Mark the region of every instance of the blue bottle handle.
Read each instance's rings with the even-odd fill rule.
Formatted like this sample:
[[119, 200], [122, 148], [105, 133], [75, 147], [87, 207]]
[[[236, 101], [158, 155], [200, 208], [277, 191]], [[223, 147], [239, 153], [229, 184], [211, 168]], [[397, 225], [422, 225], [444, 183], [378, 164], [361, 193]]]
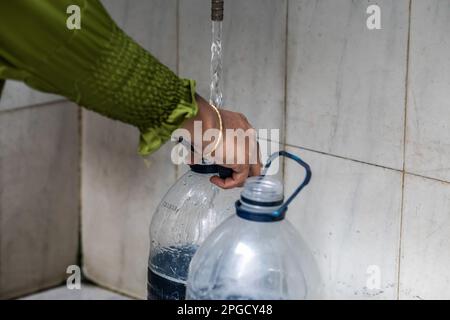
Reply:
[[286, 211], [288, 206], [291, 202], [299, 193], [310, 181], [312, 176], [312, 173], [309, 165], [305, 162], [299, 157], [286, 151], [279, 151], [272, 154], [265, 165], [263, 171], [262, 176], [265, 176], [269, 167], [275, 158], [282, 156], [286, 157], [295, 161], [299, 164], [305, 169], [306, 173], [305, 179], [303, 181], [294, 191], [291, 195], [287, 200], [287, 201], [282, 204], [280, 208], [272, 213], [275, 218], [280, 216]]

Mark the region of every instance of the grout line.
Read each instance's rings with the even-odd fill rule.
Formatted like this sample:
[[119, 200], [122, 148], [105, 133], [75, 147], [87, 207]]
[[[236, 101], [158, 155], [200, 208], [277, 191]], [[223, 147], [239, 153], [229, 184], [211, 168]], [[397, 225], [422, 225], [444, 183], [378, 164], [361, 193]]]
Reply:
[[[4, 260], [2, 249], [3, 248], [2, 243], [3, 237], [1, 236], [5, 233], [4, 232], [0, 232], [0, 288], [3, 288], [3, 274], [2, 269], [3, 271], [3, 265], [2, 263]], [[0, 155], [0, 198], [3, 198], [4, 182], [3, 175], [3, 171], [2, 158]], [[0, 204], [0, 229], [4, 230], [3, 229], [3, 217], [2, 219], [3, 213], [3, 207], [1, 203]], [[0, 299], [4, 299], [2, 298], [6, 295], [4, 292], [0, 292]], [[0, 129], [0, 131], [0, 136], [2, 133]]]
[[[398, 172], [403, 174], [403, 170], [376, 164], [346, 157], [317, 150], [296, 145], [285, 143], [284, 146], [295, 148], [302, 150], [327, 156], [344, 160], [355, 162], [361, 164]], [[446, 184], [450, 184], [450, 181], [443, 180], [441, 179], [428, 176], [404, 170], [405, 175], [409, 175], [429, 180]], [[266, 141], [278, 143], [282, 146], [282, 142], [277, 141], [273, 141], [270, 139], [259, 138], [259, 140], [264, 140]]]
[[78, 207], [79, 221], [78, 219], [79, 224], [78, 229], [78, 245], [77, 262], [79, 266], [83, 275], [83, 256], [82, 233], [82, 211], [83, 207], [82, 194], [82, 174], [83, 172], [82, 167], [83, 161], [82, 163], [83, 157], [83, 108], [79, 106], [78, 117], [78, 129], [79, 143], [78, 176], [79, 190], [78, 201], [79, 199]]
[[389, 167], [372, 163], [367, 162], [360, 160], [349, 158], [347, 157], [321, 151], [314, 149], [309, 148], [291, 144], [287, 143], [283, 143], [278, 141], [272, 141], [271, 139], [267, 139], [259, 138], [261, 140], [278, 143], [282, 145], [307, 151], [324, 155], [336, 158], [355, 162], [368, 165], [377, 167], [394, 171], [401, 172], [402, 172], [402, 170]]
[[9, 113], [17, 111], [30, 109], [36, 107], [42, 107], [49, 106], [64, 102], [72, 102], [66, 99], [57, 99], [55, 100], [51, 100], [51, 101], [34, 104], [24, 106], [20, 106], [6, 109], [4, 110], [0, 109], [0, 114]]
[[[289, 27], [288, 29], [289, 21], [288, 23], [289, 15], [289, 0], [286, 0], [285, 28], [285, 47], [284, 76], [284, 93], [283, 116], [283, 145], [286, 145], [287, 125], [287, 107], [288, 99], [287, 101], [288, 91], [287, 87], [288, 85], [288, 42], [289, 38], [288, 37]], [[286, 170], [286, 163], [283, 158], [282, 165], [282, 170], [283, 184], [286, 180], [286, 176], [285, 178]]]
[[406, 151], [407, 117], [408, 93], [409, 88], [408, 84], [409, 76], [409, 66], [410, 52], [411, 30], [411, 18], [412, 0], [409, 0], [408, 17], [407, 45], [406, 48], [406, 62], [405, 85], [404, 108], [404, 120], [403, 143], [403, 154], [402, 177], [401, 207], [400, 213], [399, 230], [399, 235], [397, 269], [397, 300], [401, 299], [400, 298], [400, 287], [401, 265], [403, 226], [404, 203], [405, 199], [405, 180], [406, 172], [405, 168], [406, 158]]
[[[175, 42], [176, 50], [176, 72], [177, 76], [180, 76], [180, 0], [176, 0], [175, 16], [176, 20], [176, 44]], [[178, 166], [174, 164], [173, 163], [174, 167], [175, 180], [176, 182], [180, 173], [179, 166]]]
[[358, 163], [372, 166], [380, 168], [398, 172], [402, 172], [402, 170], [390, 167], [377, 164], [371, 163], [361, 160], [354, 159], [343, 156], [338, 155], [325, 152], [309, 148], [287, 144], [286, 143], [287, 146], [301, 149], [303, 150], [312, 152], [329, 156], [340, 159], [351, 161]]
[[176, 0], [175, 16], [176, 20], [176, 44], [175, 42], [176, 50], [176, 73], [179, 77], [180, 67], [180, 52], [179, 47], [181, 46], [179, 45], [180, 39], [180, 35], [179, 37], [180, 31], [180, 0]]
[[421, 178], [429, 180], [436, 182], [439, 182], [445, 184], [450, 184], [450, 181], [443, 180], [438, 178], [435, 178], [419, 174], [411, 172], [409, 172], [405, 170], [405, 175], [410, 175], [412, 176]]

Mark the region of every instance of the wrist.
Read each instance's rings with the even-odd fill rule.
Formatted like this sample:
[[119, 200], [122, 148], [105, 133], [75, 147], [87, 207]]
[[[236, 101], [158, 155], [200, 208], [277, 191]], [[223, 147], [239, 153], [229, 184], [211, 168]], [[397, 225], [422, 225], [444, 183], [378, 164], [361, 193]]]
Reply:
[[215, 111], [212, 107], [207, 101], [197, 94], [196, 95], [196, 99], [198, 107], [198, 112], [199, 118], [198, 120], [202, 122], [202, 131], [204, 132], [209, 129], [215, 128], [218, 129], [219, 127], [217, 116]]
[[[196, 116], [187, 120], [183, 124], [183, 128], [189, 131], [190, 135], [191, 143], [194, 144], [198, 149], [203, 151], [209, 143], [208, 141], [203, 141], [203, 134], [206, 130], [214, 128], [219, 130], [219, 120], [217, 116], [216, 112], [210, 104], [198, 94], [195, 94], [195, 97], [197, 105], [197, 112]], [[201, 132], [195, 132], [194, 127], [194, 122], [201, 122]], [[202, 137], [195, 137], [195, 133], [201, 133]], [[195, 145], [196, 141], [201, 142], [201, 145]]]

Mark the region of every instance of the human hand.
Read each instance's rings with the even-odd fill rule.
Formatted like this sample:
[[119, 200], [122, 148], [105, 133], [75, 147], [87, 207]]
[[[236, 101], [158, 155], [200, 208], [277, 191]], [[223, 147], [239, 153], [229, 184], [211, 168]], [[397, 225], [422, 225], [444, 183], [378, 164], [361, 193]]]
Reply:
[[[258, 145], [256, 141], [256, 132], [244, 115], [240, 113], [222, 109], [219, 110], [222, 122], [222, 134], [219, 133], [220, 122], [217, 114], [213, 107], [206, 102], [203, 98], [197, 95], [198, 114], [193, 118], [186, 121], [183, 126], [190, 134], [190, 139], [191, 143], [198, 141], [201, 143], [194, 144], [197, 149], [202, 151], [203, 156], [210, 159], [215, 163], [233, 169], [232, 176], [222, 180], [219, 176], [213, 176], [210, 181], [220, 187], [226, 189], [242, 186], [247, 178], [251, 176], [259, 175], [261, 171], [261, 167], [259, 155]], [[195, 121], [200, 121], [202, 126], [201, 138], [193, 136], [196, 134], [194, 127]], [[196, 163], [194, 155], [189, 162]], [[216, 139], [220, 139], [218, 144]]]
[[217, 148], [213, 153], [214, 162], [228, 168], [233, 170], [232, 176], [222, 180], [219, 176], [212, 176], [211, 182], [224, 189], [239, 187], [244, 184], [247, 177], [252, 176], [259, 175], [261, 171], [258, 146], [256, 139], [256, 132], [245, 116], [241, 113], [221, 109], [219, 112], [222, 118], [223, 128], [222, 138]]

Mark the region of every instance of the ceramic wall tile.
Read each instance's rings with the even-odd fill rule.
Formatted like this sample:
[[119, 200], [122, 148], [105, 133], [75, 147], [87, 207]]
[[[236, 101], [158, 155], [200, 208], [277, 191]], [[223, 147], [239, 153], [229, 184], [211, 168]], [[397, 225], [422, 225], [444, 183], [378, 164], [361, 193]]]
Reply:
[[[400, 172], [373, 166], [294, 148], [287, 149], [303, 158], [312, 168], [312, 181], [290, 206], [287, 215], [288, 219], [296, 226], [310, 247], [315, 257], [325, 285], [321, 297], [328, 299], [395, 299], [397, 294], [397, 267], [399, 247], [400, 219], [402, 179]], [[285, 182], [285, 193], [289, 194], [303, 180], [304, 170], [294, 162], [286, 159]]]
[[4, 110], [8, 110], [35, 105], [45, 104], [46, 103], [59, 100], [63, 100], [63, 98], [59, 96], [51, 94], [43, 93], [33, 89], [18, 81], [8, 80], [6, 82], [0, 97], [0, 112]]
[[70, 103], [65, 102], [42, 107], [0, 112], [0, 298], [9, 298], [36, 291], [62, 282], [67, 278], [66, 269], [69, 265], [76, 264], [79, 246], [79, 148], [78, 125], [78, 108]]
[[450, 183], [441, 182], [410, 175], [406, 175], [405, 180], [404, 210], [403, 217], [402, 243], [400, 271], [400, 299], [450, 299], [450, 253], [449, 249], [450, 245]]
[[408, 100], [406, 138], [406, 158], [405, 165], [407, 171], [434, 178], [450, 181], [450, 100], [448, 96], [450, 84], [450, 40], [448, 36], [448, 31], [450, 27], [450, 2], [443, 0], [431, 0], [419, 1], [413, 0], [411, 12], [411, 37], [409, 61]]
[[[397, 169], [402, 169], [403, 137], [408, 19], [408, 0], [392, 1], [387, 0], [375, 1], [327, 0], [290, 0], [289, 4], [288, 31], [287, 106], [286, 114], [287, 124], [287, 143], [327, 153]], [[369, 15], [365, 12], [370, 4], [377, 4], [381, 11], [381, 30], [369, 30], [365, 24]]]

